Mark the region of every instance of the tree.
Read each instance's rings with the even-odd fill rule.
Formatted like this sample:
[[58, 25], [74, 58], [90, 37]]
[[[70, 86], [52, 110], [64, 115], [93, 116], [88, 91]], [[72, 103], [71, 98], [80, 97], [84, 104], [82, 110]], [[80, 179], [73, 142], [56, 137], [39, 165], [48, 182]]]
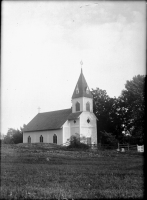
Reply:
[[14, 143], [15, 144], [24, 142], [23, 141], [23, 130], [26, 125], [24, 123], [23, 127], [20, 127], [20, 130], [16, 129], [18, 130], [11, 128], [9, 128], [7, 134], [4, 138], [3, 143], [8, 144], [13, 144]]
[[131, 81], [127, 81], [125, 85], [125, 90], [123, 90], [120, 97], [118, 98], [117, 103], [117, 107], [118, 113], [122, 116], [123, 116], [122, 122], [124, 126], [124, 130], [129, 132], [133, 139], [134, 138], [135, 139], [136, 137], [136, 142], [143, 143], [144, 137], [145, 114], [145, 76], [141, 75], [138, 75], [134, 77], [133, 78]]
[[102, 137], [102, 133], [104, 132], [111, 133], [117, 138], [118, 137], [118, 133], [120, 133], [120, 131], [118, 131], [119, 127], [117, 130], [116, 122], [117, 120], [117, 125], [119, 125], [118, 120], [119, 122], [119, 119], [116, 114], [115, 106], [114, 106], [116, 102], [116, 98], [110, 98], [107, 94], [105, 90], [102, 90], [98, 88], [95, 90], [92, 89], [93, 99], [93, 109], [95, 114], [98, 119], [97, 123], [98, 141], [99, 142], [101, 142]]

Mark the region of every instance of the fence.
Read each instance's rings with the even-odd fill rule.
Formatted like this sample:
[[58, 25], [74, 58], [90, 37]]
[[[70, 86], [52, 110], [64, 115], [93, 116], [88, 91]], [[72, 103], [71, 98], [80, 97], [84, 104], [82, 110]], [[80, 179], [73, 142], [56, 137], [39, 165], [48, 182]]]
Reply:
[[[117, 145], [101, 144], [100, 143], [98, 144], [88, 144], [88, 147], [89, 145], [91, 149], [104, 150], [106, 149], [115, 150], [122, 152], [131, 151], [144, 152], [144, 145], [140, 146], [138, 145], [122, 144], [117, 143], [119, 144]], [[63, 144], [61, 145], [63, 146], [67, 146], [71, 143], [69, 141]]]
[[127, 151], [131, 151], [144, 152], [144, 145], [141, 146], [137, 145], [123, 144], [119, 144], [118, 142], [118, 149], [116, 150], [123, 152]]

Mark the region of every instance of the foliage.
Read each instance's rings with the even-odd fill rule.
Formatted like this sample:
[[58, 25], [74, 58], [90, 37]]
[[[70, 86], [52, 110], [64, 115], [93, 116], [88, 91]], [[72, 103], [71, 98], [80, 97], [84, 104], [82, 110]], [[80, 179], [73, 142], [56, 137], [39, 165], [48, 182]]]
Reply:
[[[95, 89], [97, 90], [92, 90], [93, 98], [94, 112], [98, 120], [97, 124], [98, 138], [101, 140], [102, 135], [100, 135], [104, 132], [111, 133], [113, 134], [119, 142], [123, 142], [126, 138], [125, 137], [128, 132], [131, 137], [130, 136], [129, 141], [132, 143], [137, 142], [135, 143], [142, 144], [144, 140], [144, 136], [145, 114], [145, 83], [146, 77], [142, 75], [136, 75], [131, 81], [127, 81], [125, 85], [125, 90], [123, 90], [121, 94], [118, 98], [114, 97], [115, 98], [110, 98], [107, 94], [105, 90], [102, 90], [98, 88]], [[100, 142], [102, 141], [97, 141]]]
[[13, 144], [22, 143], [23, 141], [23, 129], [26, 125], [23, 125], [23, 128], [21, 126], [19, 131], [18, 129], [16, 130], [12, 128], [9, 128], [6, 136], [4, 137], [3, 142], [5, 144]]
[[72, 148], [85, 149], [89, 149], [89, 146], [87, 144], [80, 142], [80, 138], [79, 138], [76, 136], [71, 136], [69, 142], [70, 140], [70, 145], [66, 148]]
[[101, 133], [101, 144], [104, 144], [115, 145], [113, 146], [117, 145], [118, 142], [114, 135], [112, 133], [108, 133], [104, 131], [104, 132]]
[[5, 144], [13, 144], [14, 142], [13, 143], [13, 138], [7, 134], [4, 138], [2, 142]]
[[122, 133], [122, 130], [120, 118], [118, 116], [115, 107], [117, 100], [116, 98], [110, 98], [107, 94], [105, 90], [102, 90], [98, 88], [96, 90], [92, 90], [93, 98], [94, 112], [97, 118], [98, 118], [97, 125], [98, 139], [99, 139], [98, 143], [102, 142], [101, 141], [102, 133], [104, 132], [111, 133], [118, 139]]
[[126, 90], [123, 90], [121, 95], [118, 99], [117, 104], [117, 109], [120, 116], [123, 116], [122, 121], [124, 128], [125, 131], [129, 131], [129, 134], [133, 137], [135, 137], [138, 143], [143, 143], [144, 139], [144, 135], [145, 115], [145, 76], [141, 75], [140, 75], [133, 77], [134, 78], [130, 81], [127, 81], [125, 85]]

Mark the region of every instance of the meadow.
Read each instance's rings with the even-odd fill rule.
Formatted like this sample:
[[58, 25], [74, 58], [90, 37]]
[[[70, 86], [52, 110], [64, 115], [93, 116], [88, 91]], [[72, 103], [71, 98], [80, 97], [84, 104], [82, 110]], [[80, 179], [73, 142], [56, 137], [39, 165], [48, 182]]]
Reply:
[[115, 150], [107, 150], [103, 151], [97, 150], [88, 150], [66, 149], [68, 148], [49, 144], [10, 144], [12, 145], [3, 144], [1, 147], [1, 199], [64, 199], [68, 198], [73, 199], [87, 199], [125, 198], [143, 198], [144, 194], [144, 179], [143, 168], [144, 164], [143, 153], [131, 152], [126, 152], [122, 153]]

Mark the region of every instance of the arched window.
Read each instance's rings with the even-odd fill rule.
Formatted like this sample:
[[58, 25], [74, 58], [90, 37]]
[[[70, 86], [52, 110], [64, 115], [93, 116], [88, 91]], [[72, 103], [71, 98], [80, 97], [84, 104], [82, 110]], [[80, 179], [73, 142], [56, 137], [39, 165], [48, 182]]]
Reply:
[[40, 139], [40, 143], [43, 143], [43, 136], [41, 134]]
[[31, 138], [32, 137], [28, 136], [28, 143], [31, 143]]
[[57, 135], [55, 133], [53, 136], [53, 143], [57, 144]]
[[89, 111], [90, 113], [90, 103], [88, 101], [86, 104], [86, 111]]
[[80, 103], [78, 102], [76, 102], [76, 111], [80, 111]]

